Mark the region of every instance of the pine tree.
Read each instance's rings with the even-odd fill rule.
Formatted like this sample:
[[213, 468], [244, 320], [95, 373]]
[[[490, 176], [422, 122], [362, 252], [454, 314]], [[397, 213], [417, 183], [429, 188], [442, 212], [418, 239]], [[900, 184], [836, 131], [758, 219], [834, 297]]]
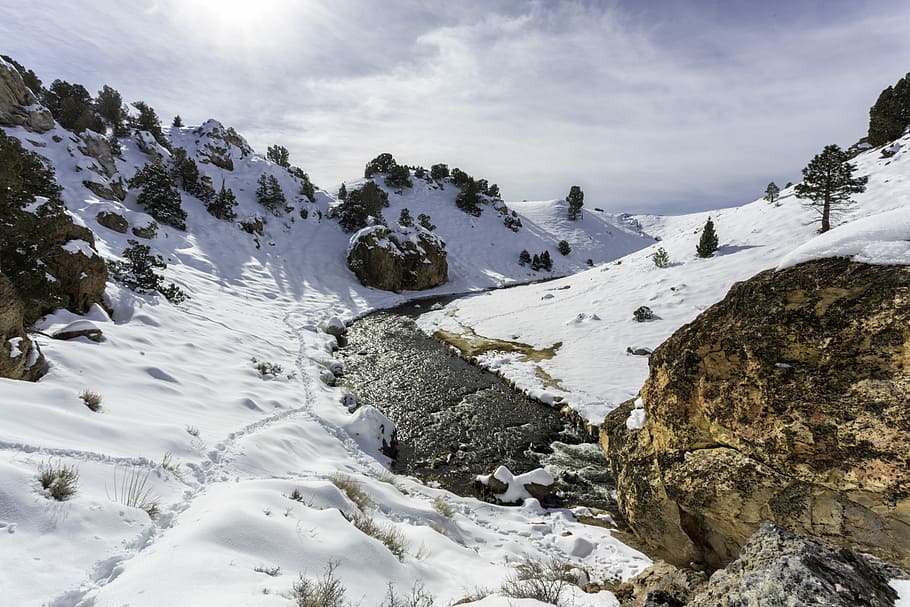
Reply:
[[185, 222], [187, 215], [181, 206], [181, 198], [174, 181], [165, 166], [158, 162], [146, 164], [143, 168], [139, 170], [129, 182], [129, 188], [140, 187], [141, 191], [138, 197], [139, 204], [154, 218], [164, 224], [182, 230], [186, 229]]
[[257, 189], [256, 193], [257, 201], [275, 215], [280, 215], [287, 203], [285, 195], [277, 179], [274, 175], [270, 175], [262, 174], [257, 181]]
[[667, 252], [663, 247], [659, 247], [657, 251], [651, 255], [652, 260], [655, 266], [659, 268], [663, 268], [669, 265], [670, 260]]
[[581, 215], [581, 210], [583, 206], [584, 194], [580, 187], [581, 186], [574, 185], [570, 187], [570, 191], [566, 199], [568, 203], [568, 220], [577, 220]]
[[464, 212], [476, 217], [482, 215], [482, 210], [479, 205], [481, 201], [479, 188], [477, 184], [472, 178], [468, 177], [466, 182], [460, 187], [462, 188], [456, 198], [456, 206]]
[[713, 222], [709, 216], [705, 224], [698, 244], [696, 248], [698, 256], [704, 258], [712, 257], [718, 248], [718, 238], [715, 231]]
[[408, 208], [403, 208], [400, 213], [398, 220], [398, 224], [403, 227], [410, 227], [414, 225], [413, 219]]
[[431, 217], [427, 214], [422, 213], [418, 215], [418, 223], [424, 228], [430, 231], [435, 230], [437, 226], [431, 222]]
[[541, 263], [540, 258], [538, 254], [534, 254], [531, 263], [530, 268], [534, 271], [539, 271], [541, 268]]
[[772, 181], [767, 185], [763, 199], [769, 202], [769, 203], [773, 203], [779, 198], [780, 188]]
[[101, 118], [95, 112], [93, 100], [85, 87], [79, 84], [73, 84], [58, 79], [53, 82], [50, 88], [44, 95], [45, 104], [63, 128], [79, 133], [90, 130], [100, 133], [105, 133]]
[[346, 187], [344, 183], [342, 183], [337, 195], [338, 199], [343, 201], [346, 199], [347, 195], [347, 191]]
[[567, 240], [561, 240], [558, 244], [558, 251], [564, 256], [570, 255], [571, 250], [570, 245]]
[[523, 266], [528, 264], [532, 262], [529, 252], [525, 249], [520, 252], [518, 260], [519, 264]]
[[833, 143], [825, 147], [802, 171], [804, 177], [803, 182], [796, 185], [795, 191], [796, 196], [808, 200], [805, 204], [814, 208], [819, 213], [821, 224], [820, 233], [827, 232], [831, 227], [831, 214], [841, 210], [852, 203], [851, 195], [865, 191], [865, 186], [868, 181], [868, 176], [855, 178], [851, 175], [857, 167], [850, 163], [848, 154]]
[[173, 120], [172, 123], [172, 127], [181, 128], [184, 126], [183, 120], [182, 119], [180, 115], [176, 115]]
[[224, 181], [222, 181], [221, 190], [207, 203], [206, 208], [209, 213], [216, 218], [228, 221], [234, 221], [236, 217], [235, 207], [238, 205], [235, 195], [231, 189], [225, 187]]
[[546, 250], [540, 255], [540, 264], [541, 268], [547, 271], [551, 271], [553, 266], [552, 260], [548, 251]]
[[432, 165], [430, 169], [430, 177], [437, 181], [441, 181], [450, 176], [448, 165], [440, 163]]
[[867, 139], [872, 146], [876, 147], [894, 140], [901, 136], [906, 126], [910, 125], [910, 72], [893, 85], [882, 91], [875, 103], [870, 109], [870, 118]]
[[168, 160], [169, 171], [172, 177], [181, 189], [205, 202], [209, 201], [215, 194], [213, 187], [204, 181], [195, 160], [189, 157], [185, 149], [178, 146]]
[[501, 195], [500, 190], [498, 185], [494, 183], [490, 185], [486, 191], [486, 194], [491, 198], [495, 200], [501, 200]]
[[98, 92], [94, 102], [94, 107], [99, 116], [112, 128], [114, 136], [118, 137], [126, 135], [125, 121], [127, 116], [127, 112], [124, 106], [121, 94], [115, 89], [105, 84]]
[[473, 181], [473, 178], [465, 172], [460, 169], [456, 167], [452, 169], [450, 174], [452, 183], [457, 187], [462, 188], [470, 182]]
[[414, 185], [410, 179], [410, 173], [408, 167], [401, 165], [396, 165], [389, 170], [385, 182], [386, 185], [393, 188], [400, 189], [407, 187], [409, 188]]
[[289, 168], [290, 166], [288, 149], [279, 145], [268, 146], [266, 158], [267, 159], [284, 168]]
[[356, 231], [368, 225], [372, 216], [376, 222], [383, 223], [382, 208], [389, 206], [387, 193], [372, 181], [366, 183], [360, 188], [349, 192], [344, 202], [336, 208], [340, 226], [347, 232]]
[[135, 128], [151, 133], [155, 140], [163, 147], [170, 150], [170, 144], [163, 132], [160, 121], [155, 110], [143, 101], [137, 101], [131, 105], [138, 110], [139, 114], [133, 121]]
[[388, 174], [398, 165], [393, 156], [389, 153], [382, 153], [368, 163], [365, 168], [364, 177], [369, 178], [378, 173]]

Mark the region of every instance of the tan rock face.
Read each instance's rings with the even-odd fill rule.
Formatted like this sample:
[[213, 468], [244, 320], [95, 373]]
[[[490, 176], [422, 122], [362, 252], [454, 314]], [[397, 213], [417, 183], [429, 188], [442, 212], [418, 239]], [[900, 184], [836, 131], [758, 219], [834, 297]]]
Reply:
[[793, 531], [867, 551], [905, 566], [910, 564], [910, 308], [910, 268], [866, 265], [825, 259], [777, 272], [767, 271], [734, 286], [724, 300], [675, 333], [650, 358], [650, 375], [642, 391], [647, 417], [644, 429], [630, 432], [624, 425], [632, 404], [626, 403], [605, 419], [601, 439], [617, 478], [620, 508], [639, 538], [676, 564], [700, 560], [717, 567], [731, 560], [764, 519], [773, 521]]
[[444, 283], [447, 279], [447, 262], [444, 242], [434, 234], [422, 228], [413, 228], [407, 234], [391, 230], [384, 226], [373, 226], [362, 230], [353, 236], [347, 259], [349, 267], [364, 285], [391, 291], [428, 289]]
[[40, 105], [33, 92], [26, 87], [21, 76], [12, 65], [0, 58], [0, 125], [9, 126], [22, 126], [30, 131], [42, 133], [54, 128], [54, 119], [49, 110]]
[[0, 377], [14, 379], [33, 381], [42, 375], [46, 366], [44, 357], [36, 345], [28, 336], [24, 328], [24, 314], [22, 306], [17, 297], [12, 284], [5, 275], [0, 274]]

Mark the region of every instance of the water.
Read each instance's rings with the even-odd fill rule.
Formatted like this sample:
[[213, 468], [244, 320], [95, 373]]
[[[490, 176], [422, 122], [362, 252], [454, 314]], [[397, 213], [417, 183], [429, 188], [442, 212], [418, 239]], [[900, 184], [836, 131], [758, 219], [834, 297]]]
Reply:
[[580, 436], [569, 420], [557, 410], [530, 399], [509, 387], [499, 377], [462, 360], [443, 344], [424, 335], [412, 320], [424, 309], [412, 303], [392, 310], [376, 312], [354, 323], [348, 330], [347, 343], [337, 354], [344, 365], [344, 382], [358, 397], [359, 402], [375, 405], [397, 424], [398, 451], [394, 471], [436, 481], [456, 493], [471, 495], [474, 475], [491, 472], [501, 463], [517, 474], [545, 465], [557, 480], [558, 489], [567, 493], [564, 502], [605, 508], [613, 505], [608, 493], [612, 487], [607, 465], [596, 444], [584, 443], [589, 438]]

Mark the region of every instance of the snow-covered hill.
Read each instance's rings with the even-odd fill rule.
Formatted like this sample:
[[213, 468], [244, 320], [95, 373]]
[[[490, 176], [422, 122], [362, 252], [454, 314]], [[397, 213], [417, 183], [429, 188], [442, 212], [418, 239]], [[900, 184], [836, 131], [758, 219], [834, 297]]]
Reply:
[[[832, 255], [859, 255], [857, 259], [907, 263], [908, 217], [910, 210], [910, 135], [893, 145], [896, 155], [884, 159], [877, 148], [854, 158], [858, 175], [870, 175], [866, 192], [855, 196], [856, 204], [839, 218], [843, 226], [818, 236], [815, 210], [806, 207], [786, 188], [776, 205], [761, 199], [743, 206], [679, 216], [635, 216], [641, 230], [661, 241], [612, 262], [561, 280], [459, 299], [440, 311], [424, 314], [419, 323], [429, 334], [441, 329], [460, 336], [470, 330], [478, 336], [525, 343], [540, 349], [560, 344], [553, 359], [534, 362], [519, 354], [487, 353], [479, 357], [483, 364], [503, 374], [528, 392], [547, 401], [560, 398], [596, 424], [618, 404], [636, 395], [648, 373], [647, 357], [631, 354], [628, 349], [654, 349], [678, 328], [722, 298], [732, 284], [780, 264]], [[714, 258], [700, 259], [694, 250], [707, 217], [713, 218], [721, 245]], [[654, 321], [636, 322], [632, 311], [647, 305], [655, 314]], [[668, 252], [671, 264], [663, 268], [656, 267], [651, 256], [661, 247]]]
[[[336, 198], [317, 190], [314, 203], [297, 194], [301, 182], [286, 170], [245, 149], [242, 139], [227, 147], [211, 134], [222, 126], [211, 121], [199, 129], [171, 129], [171, 141], [201, 162], [209, 145], [221, 146], [234, 170], [198, 164], [217, 190], [223, 183], [238, 196], [238, 221], [263, 220], [261, 236], [209, 216], [200, 201], [182, 192], [187, 231], [160, 225], [156, 236], [148, 241], [101, 226], [96, 218], [100, 211], [119, 213], [134, 227], [151, 223], [131, 190], [123, 202], [101, 197], [83, 183], [89, 180], [108, 186], [128, 179], [154, 155], [168, 156], [150, 137], [123, 139], [115, 175], [106, 179], [97, 160], [83, 154], [84, 141], [59, 127], [42, 134], [9, 127], [3, 130], [52, 162], [73, 219], [95, 231], [99, 255], [115, 260], [133, 239], [147, 244], [169, 264], [164, 274], [191, 297], [177, 307], [158, 295], [141, 295], [110, 280], [105, 294], [112, 316], [97, 306], [84, 318], [60, 310], [38, 324], [45, 336], [77, 319], [86, 320], [103, 331], [103, 341], [61, 341], [35, 335], [51, 366], [38, 383], [0, 379], [0, 601], [12, 605], [283, 605], [299, 573], [317, 577], [331, 562], [352, 601], [379, 606], [389, 582], [406, 595], [417, 581], [442, 605], [471, 595], [481, 586], [495, 591], [520, 559], [564, 556], [585, 569], [591, 580], [630, 577], [649, 563], [644, 556], [614, 540], [606, 529], [580, 525], [568, 511], [545, 511], [532, 501], [523, 508], [500, 508], [387, 473], [379, 447], [393, 425], [371, 406], [351, 412], [342, 404], [344, 391], [323, 384], [335, 340], [318, 327], [332, 317], [350, 318], [427, 293], [393, 294], [360, 286], [343, 259], [349, 237], [327, 215]], [[430, 214], [449, 244], [451, 281], [433, 292], [456, 292], [538, 277], [516, 262], [521, 249], [554, 251], [557, 239], [528, 219], [518, 234], [505, 228], [499, 215], [488, 208], [476, 219], [454, 207], [454, 187], [436, 191], [417, 180], [415, 189], [391, 195], [386, 217], [393, 222], [402, 207]], [[611, 259], [648, 242], [619, 228], [600, 241], [571, 241], [579, 253], [555, 258], [554, 274], [586, 268], [585, 258]], [[359, 510], [338, 486], [346, 483], [369, 496], [363, 510], [379, 527], [400, 535], [401, 557], [345, 519]], [[79, 473], [75, 496], [61, 503], [47, 498], [36, 477], [42, 467], [70, 466]], [[261, 174], [275, 175], [288, 196], [288, 211], [275, 217], [255, 201], [256, 181]], [[86, 389], [101, 396], [100, 412], [92, 412], [79, 396]], [[578, 604], [615, 604], [606, 595], [589, 598], [576, 589]], [[483, 605], [506, 604], [495, 597]]]

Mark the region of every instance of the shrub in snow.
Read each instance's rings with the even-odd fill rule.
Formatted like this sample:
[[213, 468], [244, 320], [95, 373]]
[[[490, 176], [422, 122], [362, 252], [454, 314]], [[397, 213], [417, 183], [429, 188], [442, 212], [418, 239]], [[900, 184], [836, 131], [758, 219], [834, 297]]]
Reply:
[[87, 390], [83, 390], [80, 394], [80, 398], [86, 406], [89, 409], [94, 412], [98, 412], [101, 408], [102, 397], [98, 393]]
[[641, 306], [633, 312], [633, 316], [636, 321], [641, 322], [653, 319], [654, 317], [653, 311], [647, 306]]
[[567, 240], [561, 240], [558, 244], [558, 250], [563, 256], [567, 256], [571, 252], [571, 248]]
[[252, 356], [251, 361], [259, 373], [264, 376], [266, 375], [277, 376], [281, 374], [283, 370], [279, 364], [265, 361], [260, 361], [253, 357]]
[[370, 499], [362, 489], [359, 482], [347, 475], [340, 473], [336, 473], [329, 476], [329, 481], [345, 494], [361, 511], [370, 505]]
[[397, 592], [393, 583], [389, 582], [387, 585], [387, 592], [380, 607], [435, 607], [435, 601], [433, 597], [426, 592], [424, 586], [419, 582], [415, 582], [409, 595], [399, 595]]
[[338, 566], [338, 561], [331, 561], [326, 565], [323, 575], [317, 579], [305, 578], [302, 574], [292, 586], [290, 594], [297, 607], [349, 607], [349, 603], [345, 600], [346, 589], [335, 576], [335, 570]]
[[824, 233], [830, 229], [831, 215], [852, 204], [851, 195], [864, 192], [869, 176], [855, 178], [851, 175], [857, 167], [849, 162], [849, 155], [833, 143], [825, 147], [823, 151], [814, 157], [807, 167], [803, 168], [803, 182], [794, 187], [796, 196], [808, 200], [805, 204], [815, 209], [820, 217], [821, 226], [819, 232]]
[[156, 517], [160, 511], [160, 504], [158, 498], [152, 495], [152, 487], [149, 481], [152, 470], [144, 470], [138, 467], [134, 467], [120, 472], [115, 468], [111, 499], [128, 507], [138, 508], [144, 511], [152, 518]]
[[[518, 258], [518, 263], [523, 266], [531, 263], [532, 261], [530, 254], [527, 250], [522, 250]], [[539, 265], [539, 258], [538, 263]]]
[[315, 185], [312, 183], [308, 174], [298, 167], [290, 167], [288, 170], [291, 175], [297, 178], [301, 183], [299, 193], [303, 196], [310, 202], [315, 202]]
[[79, 476], [78, 471], [74, 466], [68, 466], [56, 460], [40, 464], [38, 470], [38, 481], [49, 497], [57, 501], [64, 501], [70, 498], [76, 493]]
[[108, 269], [114, 279], [131, 289], [140, 293], [158, 292], [165, 296], [171, 303], [178, 304], [188, 299], [188, 295], [172, 283], [166, 284], [162, 276], [155, 272], [156, 268], [163, 269], [167, 266], [160, 256], [151, 254], [150, 247], [140, 244], [134, 240], [129, 240], [130, 247], [124, 250], [122, 254], [126, 261], [108, 261]]
[[503, 221], [504, 225], [513, 232], [517, 232], [521, 229], [523, 224], [517, 215], [514, 211], [510, 214], [505, 214]]
[[581, 210], [583, 206], [584, 194], [580, 187], [581, 186], [574, 185], [570, 187], [570, 191], [566, 198], [568, 205], [568, 214], [567, 216], [569, 220], [578, 220], [581, 216]]
[[435, 511], [446, 518], [450, 518], [454, 516], [455, 512], [455, 508], [441, 497], [438, 497], [433, 500], [432, 504]]
[[156, 162], [147, 164], [135, 174], [128, 184], [130, 188], [141, 188], [138, 198], [139, 204], [154, 218], [164, 224], [182, 230], [186, 229], [185, 222], [187, 215], [181, 206], [181, 199], [175, 182], [163, 164]]
[[287, 203], [285, 195], [277, 179], [274, 175], [270, 175], [262, 174], [257, 181], [257, 186], [256, 195], [257, 201], [275, 215], [280, 215]]
[[520, 563], [515, 566], [515, 570], [502, 586], [501, 591], [505, 596], [512, 598], [527, 598], [558, 606], [562, 605], [563, 595], [568, 591], [570, 587], [578, 584], [578, 577], [571, 563], [554, 555], [547, 561], [540, 561], [527, 557]]
[[361, 512], [355, 512], [351, 515], [341, 514], [360, 531], [378, 540], [385, 545], [388, 550], [401, 561], [405, 555], [407, 548], [407, 541], [404, 535], [394, 525], [390, 524], [378, 523], [372, 517]]
[[651, 258], [655, 266], [659, 268], [663, 268], [669, 265], [670, 260], [667, 252], [663, 247], [659, 247], [656, 252], [651, 255]]
[[699, 242], [696, 247], [697, 255], [702, 258], [708, 258], [713, 256], [718, 247], [718, 239], [714, 227], [713, 222], [709, 216], [703, 229]]

